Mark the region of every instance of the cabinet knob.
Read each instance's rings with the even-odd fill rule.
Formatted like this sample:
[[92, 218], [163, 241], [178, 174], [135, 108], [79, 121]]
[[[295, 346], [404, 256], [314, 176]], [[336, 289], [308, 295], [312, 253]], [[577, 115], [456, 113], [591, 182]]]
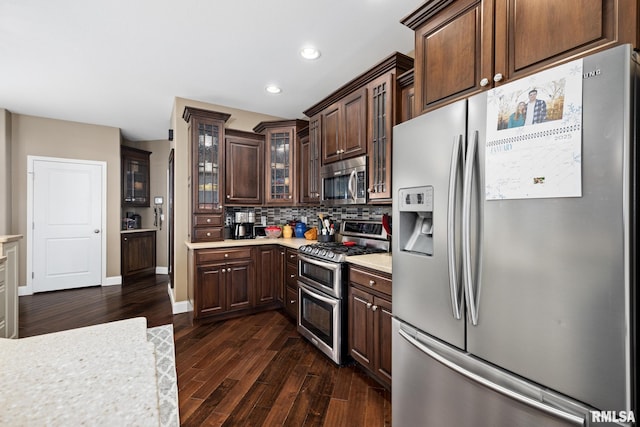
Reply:
[[289, 195], [288, 198], [291, 199], [292, 199], [292, 195]]
[[211, 221], [211, 218], [207, 218], [206, 221], [208, 223], [212, 222]]
[[482, 78], [480, 81], [480, 86], [484, 87], [488, 85], [489, 84], [489, 80], [486, 78]]
[[291, 260], [292, 259], [296, 257], [296, 255], [290, 255]]
[[225, 253], [224, 256], [226, 258], [228, 258], [229, 254], [227, 253]]
[[129, 239], [125, 238], [122, 240], [126, 241]]
[[503, 75], [500, 73], [498, 73], [494, 75], [493, 80], [495, 82], [499, 82], [503, 79]]
[[226, 198], [229, 199], [230, 199], [230, 195], [226, 195]]
[[227, 272], [231, 272], [231, 268], [227, 268]]
[[221, 269], [221, 273], [225, 273], [226, 270], [223, 268]]
[[367, 304], [366, 302], [367, 309], [371, 308], [372, 307], [372, 303], [368, 302]]
[[210, 237], [212, 235], [210, 234], [212, 233], [208, 232], [206, 233], [207, 237]]
[[376, 283], [374, 280], [369, 280], [369, 286], [374, 286]]
[[375, 305], [374, 305], [371, 307], [372, 311], [376, 311], [378, 307]]
[[290, 300], [290, 304], [295, 304], [296, 302], [296, 300]]
[[291, 274], [290, 277], [291, 278], [295, 278], [295, 274]]

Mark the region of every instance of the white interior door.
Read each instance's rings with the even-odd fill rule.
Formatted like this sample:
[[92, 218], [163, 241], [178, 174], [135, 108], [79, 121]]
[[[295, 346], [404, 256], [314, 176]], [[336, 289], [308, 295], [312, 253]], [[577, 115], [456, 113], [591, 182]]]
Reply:
[[68, 161], [62, 159], [42, 160], [38, 159], [33, 161], [33, 242], [32, 276], [33, 292], [40, 292], [100, 285], [102, 276], [102, 251], [103, 173], [104, 163]]

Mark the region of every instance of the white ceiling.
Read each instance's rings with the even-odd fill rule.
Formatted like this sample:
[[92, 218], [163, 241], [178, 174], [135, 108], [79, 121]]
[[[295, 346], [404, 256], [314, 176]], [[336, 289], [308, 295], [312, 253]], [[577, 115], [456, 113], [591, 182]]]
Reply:
[[[395, 51], [406, 53], [413, 51], [413, 32], [399, 21], [418, 7], [422, 0], [251, 0], [0, 0], [0, 107], [15, 113], [117, 127], [122, 129], [123, 136], [132, 141], [166, 139], [174, 96], [291, 119], [304, 117], [302, 112]], [[321, 58], [311, 63], [299, 57], [298, 51], [309, 43], [321, 49]], [[282, 94], [270, 95], [264, 89], [269, 82], [282, 86]]]

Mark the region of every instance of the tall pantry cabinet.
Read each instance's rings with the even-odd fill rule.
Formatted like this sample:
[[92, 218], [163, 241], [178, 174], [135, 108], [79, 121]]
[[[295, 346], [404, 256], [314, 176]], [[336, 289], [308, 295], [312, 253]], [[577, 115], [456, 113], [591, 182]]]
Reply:
[[225, 185], [224, 178], [224, 150], [225, 132], [224, 125], [230, 116], [229, 114], [189, 107], [185, 107], [183, 118], [189, 125], [189, 143], [191, 147], [191, 175], [190, 179], [191, 193], [191, 242], [220, 241], [224, 239], [223, 197]]

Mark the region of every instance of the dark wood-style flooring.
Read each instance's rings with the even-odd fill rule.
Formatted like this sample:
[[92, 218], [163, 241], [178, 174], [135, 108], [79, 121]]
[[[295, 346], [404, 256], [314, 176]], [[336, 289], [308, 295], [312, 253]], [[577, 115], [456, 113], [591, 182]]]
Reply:
[[187, 426], [373, 426], [391, 426], [391, 402], [390, 393], [368, 377], [355, 364], [339, 368], [319, 352], [297, 333], [293, 322], [282, 311], [271, 311], [220, 322], [194, 322], [188, 313], [173, 315], [167, 291], [167, 277], [159, 275], [121, 286], [98, 287], [52, 292], [20, 297], [20, 336], [25, 337], [139, 316], [147, 317], [148, 328], [173, 323], [174, 330], [181, 424]]

